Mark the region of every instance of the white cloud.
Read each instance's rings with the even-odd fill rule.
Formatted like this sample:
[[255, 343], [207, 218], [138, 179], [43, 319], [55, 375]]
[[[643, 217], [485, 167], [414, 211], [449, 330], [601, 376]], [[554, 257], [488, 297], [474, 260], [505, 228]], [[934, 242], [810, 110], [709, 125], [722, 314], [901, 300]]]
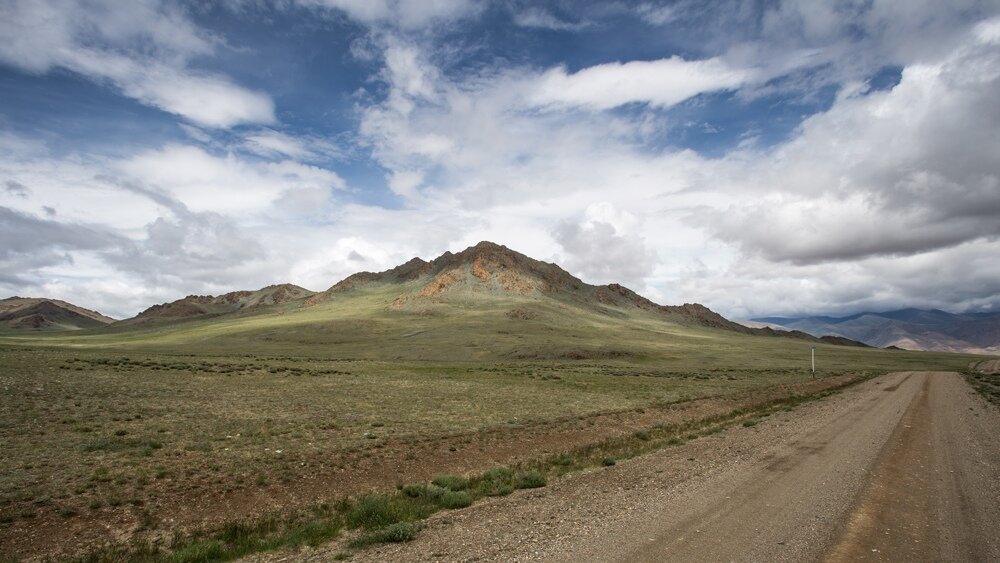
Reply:
[[361, 23], [374, 26], [383, 25], [395, 26], [407, 30], [423, 28], [435, 23], [452, 21], [473, 15], [482, 9], [482, 3], [476, 0], [296, 0], [299, 4], [311, 8], [336, 10]]
[[314, 156], [312, 152], [301, 139], [275, 131], [269, 130], [264, 130], [244, 137], [244, 146], [252, 152], [265, 156], [285, 156], [296, 159], [301, 159]]
[[635, 231], [639, 222], [635, 216], [617, 208], [609, 202], [598, 202], [588, 206], [580, 221], [564, 220], [557, 225], [552, 235], [566, 253], [566, 259], [561, 261], [562, 266], [580, 274], [593, 283], [609, 283], [618, 282], [640, 288], [645, 285], [645, 279], [651, 275], [658, 259], [654, 252], [647, 248], [645, 242]]
[[[263, 157], [271, 159], [287, 159], [310, 162], [346, 159], [348, 156], [337, 140], [308, 134], [299, 134], [293, 135], [266, 128], [251, 131], [244, 135], [239, 143], [228, 147], [234, 150], [239, 149]], [[212, 139], [191, 135], [195, 139], [207, 145], [212, 145]]]
[[631, 103], [645, 103], [661, 107], [671, 106], [704, 92], [735, 89], [757, 78], [753, 70], [732, 67], [720, 58], [690, 61], [674, 56], [669, 58], [650, 61], [632, 61], [624, 63], [609, 63], [588, 67], [571, 74], [561, 67], [551, 69], [540, 76], [529, 100], [539, 106], [577, 106], [599, 110], [609, 109]]
[[[952, 262], [957, 254], [982, 260], [1000, 230], [997, 155], [996, 50], [988, 46], [989, 26], [983, 23], [937, 63], [911, 64], [893, 91], [873, 92], [858, 84], [845, 89], [830, 109], [807, 119], [788, 143], [767, 149], [748, 144], [721, 159], [707, 159], [690, 152], [648, 151], [643, 146], [646, 116], [623, 118], [600, 112], [539, 112], [536, 85], [545, 77], [526, 69], [499, 70], [457, 80], [445, 78], [420, 51], [411, 51], [407, 73], [385, 73], [390, 90], [384, 103], [366, 110], [362, 130], [395, 181], [419, 170], [422, 182], [405, 184], [410, 205], [422, 208], [453, 206], [473, 221], [465, 230], [455, 229], [458, 240], [493, 237], [533, 255], [560, 260], [588, 281], [610, 281], [614, 274], [672, 302], [703, 300], [726, 311], [756, 314], [817, 304], [877, 307], [911, 303], [975, 302], [973, 286], [961, 283], [943, 297], [933, 281], [897, 294], [891, 288], [905, 286], [905, 276], [879, 277], [893, 260]], [[669, 105], [703, 90], [744, 87], [804, 63], [794, 55], [761, 71], [703, 72], [704, 79], [671, 91], [671, 77], [700, 72], [697, 60], [642, 63], [604, 65], [570, 74], [555, 68], [550, 104], [600, 110], [631, 102]], [[626, 228], [592, 216], [601, 201], [635, 220]], [[434, 139], [439, 150], [425, 150], [425, 139]], [[412, 81], [412, 76], [437, 77], [430, 82]], [[731, 68], [720, 57], [716, 70]], [[750, 287], [736, 291], [743, 278]]]
[[107, 82], [126, 96], [204, 126], [228, 128], [241, 123], [270, 123], [275, 121], [273, 101], [268, 95], [241, 87], [224, 76], [190, 69], [187, 62], [192, 58], [211, 54], [221, 41], [196, 27], [178, 7], [153, 0], [123, 4], [109, 0], [72, 1], [68, 0], [15, 0], [0, 6], [0, 61], [32, 73], [44, 73], [54, 68], [64, 68], [99, 82]]
[[574, 22], [566, 21], [557, 17], [545, 9], [538, 7], [531, 7], [516, 12], [513, 19], [517, 26], [529, 28], [538, 28], [559, 31], [577, 31], [590, 26], [589, 22]]
[[170, 145], [162, 149], [142, 152], [126, 160], [114, 164], [116, 173], [125, 177], [138, 179], [144, 184], [162, 189], [194, 211], [211, 211], [225, 213], [260, 213], [277, 201], [287, 190], [298, 189], [322, 190], [328, 194], [333, 190], [345, 188], [345, 183], [336, 173], [329, 170], [288, 160], [270, 163], [263, 163], [245, 160], [235, 155], [216, 156], [196, 147], [184, 145]]
[[[310, 255], [310, 249], [321, 248], [327, 240], [322, 230], [334, 215], [333, 192], [347, 187], [333, 171], [289, 160], [265, 161], [230, 154], [214, 155], [194, 146], [170, 145], [121, 159], [75, 155], [54, 156], [10, 138], [14, 150], [0, 152], [0, 177], [32, 188], [24, 196], [0, 191], [0, 230], [4, 231], [5, 251], [0, 253], [0, 270], [10, 273], [0, 277], [0, 289], [15, 293], [62, 297], [115, 315], [130, 316], [152, 303], [192, 293], [211, 293], [245, 286], [263, 286], [286, 274], [291, 264]], [[113, 285], [109, 280], [129, 284], [128, 301], [117, 300], [114, 292], [94, 289]], [[81, 291], [75, 300], [67, 293], [72, 285]]]
[[1000, 169], [994, 156], [1000, 153], [1000, 140], [994, 132], [1000, 127], [1000, 111], [995, 94], [1000, 83], [1000, 53], [972, 33], [966, 42], [938, 64], [916, 64], [906, 68], [898, 85], [888, 91], [839, 98], [829, 111], [808, 118], [795, 139], [770, 153], [750, 152], [730, 156], [716, 184], [736, 198], [728, 209], [696, 214], [695, 221], [708, 223], [720, 237], [773, 260], [808, 262], [855, 259], [878, 254], [914, 254], [981, 238], [1000, 237]]
[[390, 189], [395, 193], [403, 197], [411, 197], [417, 194], [417, 189], [424, 180], [424, 174], [419, 171], [412, 171], [398, 170], [391, 173], [388, 180]]
[[652, 25], [664, 25], [673, 21], [678, 18], [678, 8], [674, 5], [660, 5], [649, 3], [643, 3], [636, 7], [636, 12], [642, 20]]
[[[216, 140], [225, 135], [188, 127], [206, 146], [169, 145], [121, 159], [45, 155], [33, 142], [0, 134], [0, 179], [28, 187], [27, 196], [0, 190], [9, 223], [55, 222], [56, 240], [19, 251], [28, 282], [1, 286], [58, 291], [72, 301], [71, 285], [90, 292], [99, 310], [120, 291], [134, 307], [191, 293], [216, 292], [288, 281], [320, 290], [359, 269], [381, 270], [416, 256], [428, 258], [487, 239], [563, 265], [589, 282], [622, 281], [669, 304], [697, 300], [736, 317], [773, 313], [830, 312], [918, 305], [952, 308], [997, 306], [1000, 203], [998, 63], [996, 19], [956, 32], [947, 15], [929, 19], [933, 5], [876, 2], [851, 17], [848, 2], [828, 7], [790, 6], [774, 14], [761, 41], [708, 42], [719, 56], [689, 60], [677, 58], [602, 64], [576, 71], [496, 64], [457, 73], [431, 44], [407, 41], [389, 32], [372, 40], [384, 57], [371, 98], [359, 95], [360, 139], [385, 171], [386, 186], [401, 197], [402, 208], [343, 203], [330, 196], [345, 184], [334, 172], [305, 164], [317, 150], [314, 140], [264, 128], [239, 136], [232, 147]], [[829, 62], [830, 81], [845, 85], [830, 107], [805, 120], [786, 142], [768, 148], [748, 143], [718, 159], [652, 144], [667, 126], [660, 110], [705, 92], [738, 89], [745, 95], [773, 76]], [[472, 4], [422, 5], [419, 17], [391, 13], [404, 4], [385, 1], [362, 4], [331, 2], [330, 6], [367, 25], [406, 28], [465, 17]], [[871, 91], [863, 83], [881, 64], [903, 63], [902, 81], [889, 91]], [[844, 21], [864, 28], [855, 43], [846, 40]], [[127, 280], [131, 291], [94, 283], [101, 278]], [[108, 229], [115, 244], [89, 232], [97, 223]], [[926, 33], [934, 47], [905, 47]], [[691, 12], [680, 9], [666, 25], [687, 21]], [[889, 35], [872, 38], [879, 26], [891, 28]], [[46, 217], [45, 207], [56, 208], [58, 221]], [[65, 246], [80, 232], [81, 248]], [[630, 112], [604, 111], [631, 103]]]

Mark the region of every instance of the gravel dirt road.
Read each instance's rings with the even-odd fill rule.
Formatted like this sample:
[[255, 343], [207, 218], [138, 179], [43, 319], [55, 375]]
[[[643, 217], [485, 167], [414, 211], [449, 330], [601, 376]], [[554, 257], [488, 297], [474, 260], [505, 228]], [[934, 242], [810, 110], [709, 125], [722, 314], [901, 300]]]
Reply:
[[[410, 543], [381, 546], [355, 554], [351, 561], [1000, 561], [1000, 411], [983, 400], [955, 373], [911, 372], [882, 376], [791, 412], [776, 413], [752, 427], [739, 427], [607, 467], [569, 476], [543, 489], [483, 501], [469, 508], [433, 516], [420, 536]], [[329, 560], [333, 547], [281, 557], [288, 560]]]

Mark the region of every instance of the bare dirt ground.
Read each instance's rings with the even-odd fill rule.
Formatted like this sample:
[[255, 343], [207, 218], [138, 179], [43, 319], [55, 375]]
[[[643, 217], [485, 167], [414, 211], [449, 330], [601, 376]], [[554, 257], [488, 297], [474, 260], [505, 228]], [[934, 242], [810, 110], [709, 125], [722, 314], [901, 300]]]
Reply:
[[[780, 412], [751, 427], [739, 427], [607, 467], [569, 476], [542, 489], [487, 500], [466, 509], [433, 516], [420, 536], [410, 543], [381, 546], [353, 555], [355, 561], [667, 561], [1000, 561], [1000, 435], [1000, 411], [983, 400], [955, 373], [907, 372], [877, 378], [791, 412]], [[327, 561], [339, 550], [336, 544], [315, 550], [254, 559]]]

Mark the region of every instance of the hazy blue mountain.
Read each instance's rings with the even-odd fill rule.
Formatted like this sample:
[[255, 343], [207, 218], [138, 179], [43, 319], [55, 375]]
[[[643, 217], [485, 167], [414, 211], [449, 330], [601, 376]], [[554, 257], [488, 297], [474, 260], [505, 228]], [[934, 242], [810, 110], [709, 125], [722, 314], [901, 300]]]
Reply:
[[865, 312], [843, 317], [816, 316], [804, 317], [765, 317], [750, 319], [754, 322], [801, 331], [819, 337], [830, 335], [848, 338], [879, 347], [895, 346], [907, 349], [1000, 353], [1000, 312], [955, 314], [935, 309], [929, 310], [909, 308], [886, 312]]

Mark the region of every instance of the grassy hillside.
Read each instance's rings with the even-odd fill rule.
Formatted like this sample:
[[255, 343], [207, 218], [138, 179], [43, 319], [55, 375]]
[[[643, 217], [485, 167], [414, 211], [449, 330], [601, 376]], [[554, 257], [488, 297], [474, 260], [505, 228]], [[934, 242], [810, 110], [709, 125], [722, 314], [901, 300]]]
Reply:
[[[478, 295], [473, 299], [454, 298], [417, 309], [396, 310], [386, 306], [410, 286], [378, 285], [359, 289], [311, 307], [283, 309], [256, 314], [52, 334], [20, 334], [0, 336], [0, 343], [71, 349], [118, 350], [154, 353], [228, 356], [237, 355], [280, 355], [330, 359], [360, 359], [390, 361], [485, 362], [540, 360], [612, 360], [672, 370], [725, 369], [739, 367], [758, 369], [807, 369], [811, 342], [787, 338], [754, 336], [684, 324], [670, 316], [635, 308], [585, 306], [568, 299]], [[817, 344], [818, 367], [829, 370], [933, 368], [959, 369], [969, 361], [960, 355], [892, 351]]]

